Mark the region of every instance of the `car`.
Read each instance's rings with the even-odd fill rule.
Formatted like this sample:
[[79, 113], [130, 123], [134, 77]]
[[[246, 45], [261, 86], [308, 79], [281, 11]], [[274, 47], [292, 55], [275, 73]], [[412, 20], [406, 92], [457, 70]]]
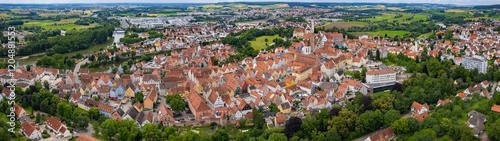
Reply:
[[78, 131], [80, 130], [75, 130], [76, 133], [80, 132]]

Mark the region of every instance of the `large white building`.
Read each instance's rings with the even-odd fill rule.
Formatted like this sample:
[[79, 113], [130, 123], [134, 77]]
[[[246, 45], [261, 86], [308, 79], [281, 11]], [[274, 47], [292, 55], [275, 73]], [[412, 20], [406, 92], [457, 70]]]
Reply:
[[483, 59], [474, 58], [470, 57], [463, 57], [462, 60], [462, 66], [467, 69], [472, 69], [477, 68], [479, 73], [485, 73], [487, 72], [487, 68], [488, 64], [487, 65], [487, 60]]
[[396, 72], [392, 69], [388, 69], [384, 70], [371, 70], [366, 73], [366, 82], [369, 83], [384, 83], [395, 82], [396, 80]]

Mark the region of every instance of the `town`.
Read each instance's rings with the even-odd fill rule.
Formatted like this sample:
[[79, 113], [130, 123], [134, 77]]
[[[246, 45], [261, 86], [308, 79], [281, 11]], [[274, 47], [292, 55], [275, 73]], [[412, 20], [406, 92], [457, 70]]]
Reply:
[[[1, 93], [0, 100], [1, 116], [7, 117], [9, 106], [14, 107], [17, 133], [10, 134], [0, 126], [2, 136], [9, 140], [226, 140], [348, 140], [367, 141], [378, 140], [500, 140], [500, 43], [500, 21], [496, 18], [488, 18], [451, 23], [435, 20], [426, 23], [429, 33], [420, 34], [412, 31], [402, 35], [392, 32], [377, 34], [370, 32], [350, 32], [356, 28], [372, 26], [372, 21], [348, 21], [353, 14], [373, 20], [368, 12], [335, 10], [324, 7], [294, 7], [282, 8], [283, 4], [270, 4], [273, 8], [206, 10], [202, 12], [179, 12], [168, 16], [146, 13], [130, 16], [95, 14], [80, 22], [98, 21], [108, 25], [86, 33], [84, 29], [51, 31], [53, 38], [41, 39], [45, 32], [35, 35], [16, 34], [19, 55], [31, 55], [43, 49], [45, 56], [16, 67], [15, 71], [9, 71], [2, 62], [0, 71]], [[108, 38], [113, 41], [109, 46], [89, 52], [79, 52], [71, 56], [66, 54], [83, 46], [86, 39], [71, 41], [67, 45], [50, 41], [87, 35], [93, 41], [105, 43]], [[417, 13], [410, 18], [397, 21], [398, 14], [392, 21], [384, 20], [377, 22], [378, 26], [408, 21], [412, 24], [424, 24], [424, 21], [415, 20]], [[7, 103], [7, 99], [16, 99], [13, 105]], [[8, 118], [0, 124], [7, 125]], [[259, 22], [248, 22], [244, 20], [256, 20]], [[23, 26], [25, 31], [31, 26]], [[371, 23], [364, 26], [361, 22]]]

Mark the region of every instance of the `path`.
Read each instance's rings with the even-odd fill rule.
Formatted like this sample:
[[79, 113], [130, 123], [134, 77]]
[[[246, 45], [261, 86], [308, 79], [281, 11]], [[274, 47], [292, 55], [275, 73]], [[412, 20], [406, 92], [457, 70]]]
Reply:
[[82, 64], [89, 63], [91, 62], [88, 60], [88, 58], [85, 59], [76, 64], [75, 68], [73, 72], [74, 76], [74, 78], [77, 78], [73, 81], [76, 81], [74, 82], [78, 84], [80, 83], [80, 79], [78, 77], [78, 73], [80, 68]]

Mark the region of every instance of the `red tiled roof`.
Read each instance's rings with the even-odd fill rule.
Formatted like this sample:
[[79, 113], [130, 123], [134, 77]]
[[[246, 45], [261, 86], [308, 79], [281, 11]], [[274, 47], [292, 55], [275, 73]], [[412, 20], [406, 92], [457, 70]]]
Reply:
[[495, 105], [493, 106], [492, 106], [491, 110], [497, 112], [499, 112], [500, 114], [500, 105]]

